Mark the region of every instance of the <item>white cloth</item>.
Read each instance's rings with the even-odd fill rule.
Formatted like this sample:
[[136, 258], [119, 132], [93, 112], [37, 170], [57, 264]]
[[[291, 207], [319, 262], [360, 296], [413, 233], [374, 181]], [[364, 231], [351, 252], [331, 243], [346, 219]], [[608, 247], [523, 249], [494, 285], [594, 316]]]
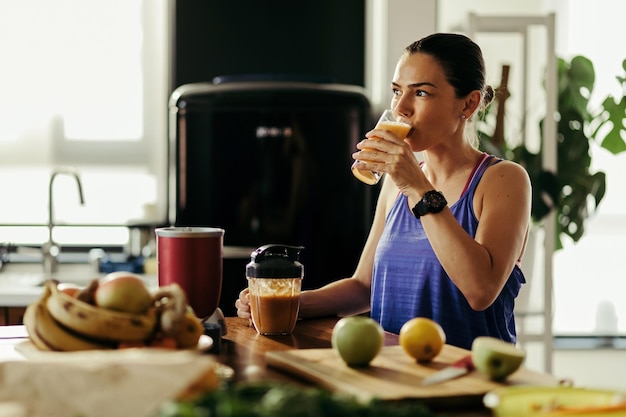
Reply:
[[171, 351], [156, 349], [127, 349], [107, 351], [58, 352], [36, 352], [22, 346], [22, 351], [29, 360], [0, 362], [0, 417], [66, 417], [74, 415], [89, 417], [148, 417], [154, 414], [162, 403], [175, 398], [205, 373], [215, 368], [216, 362], [213, 357], [193, 351]]

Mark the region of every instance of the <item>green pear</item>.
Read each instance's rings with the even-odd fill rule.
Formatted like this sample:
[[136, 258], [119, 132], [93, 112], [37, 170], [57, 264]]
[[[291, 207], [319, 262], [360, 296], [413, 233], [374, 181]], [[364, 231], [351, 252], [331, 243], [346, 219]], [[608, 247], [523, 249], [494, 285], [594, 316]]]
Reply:
[[526, 355], [524, 350], [515, 346], [515, 345], [493, 337], [482, 336], [476, 338], [473, 342], [471, 349], [472, 361], [476, 369], [490, 378], [495, 381], [503, 381], [520, 367], [524, 361]]

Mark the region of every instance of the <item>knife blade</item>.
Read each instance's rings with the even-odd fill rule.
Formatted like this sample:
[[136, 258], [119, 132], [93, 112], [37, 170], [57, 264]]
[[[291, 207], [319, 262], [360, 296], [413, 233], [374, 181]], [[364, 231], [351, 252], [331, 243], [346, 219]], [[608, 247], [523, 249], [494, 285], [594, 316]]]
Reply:
[[423, 385], [431, 385], [441, 383], [464, 375], [475, 369], [472, 361], [471, 354], [465, 356], [446, 367], [424, 378], [421, 383]]

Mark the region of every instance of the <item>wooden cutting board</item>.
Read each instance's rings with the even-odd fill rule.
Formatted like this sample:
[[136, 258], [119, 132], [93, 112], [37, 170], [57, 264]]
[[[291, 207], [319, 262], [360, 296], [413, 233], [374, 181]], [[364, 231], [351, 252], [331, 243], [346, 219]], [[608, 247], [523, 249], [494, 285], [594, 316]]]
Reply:
[[445, 345], [441, 352], [432, 362], [425, 364], [418, 363], [404, 352], [400, 346], [384, 346], [380, 353], [367, 368], [349, 368], [333, 349], [300, 349], [266, 352], [266, 359], [268, 366], [279, 369], [330, 390], [354, 395], [365, 402], [375, 397], [385, 400], [421, 399], [434, 404], [460, 405], [470, 403], [482, 403], [482, 397], [489, 391], [507, 385], [557, 385], [558, 381], [552, 376], [527, 369], [522, 367], [502, 383], [493, 382], [475, 370], [464, 376], [435, 385], [422, 386], [421, 382], [423, 378], [443, 368], [470, 353], [470, 351], [449, 345]]

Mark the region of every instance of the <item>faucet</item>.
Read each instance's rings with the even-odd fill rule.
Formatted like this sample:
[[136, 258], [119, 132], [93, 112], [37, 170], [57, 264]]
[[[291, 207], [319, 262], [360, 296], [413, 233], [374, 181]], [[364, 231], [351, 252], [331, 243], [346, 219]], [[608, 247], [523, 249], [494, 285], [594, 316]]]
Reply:
[[53, 229], [55, 226], [53, 212], [53, 186], [55, 178], [60, 174], [69, 175], [75, 178], [77, 185], [81, 205], [84, 205], [84, 199], [81, 181], [76, 171], [70, 168], [61, 168], [53, 171], [50, 178], [49, 183], [48, 208], [48, 220], [47, 224], [48, 232], [48, 241], [42, 246], [43, 264], [44, 272], [47, 278], [51, 278], [52, 274], [56, 272], [58, 268], [58, 256], [60, 253], [60, 247], [53, 241]]

